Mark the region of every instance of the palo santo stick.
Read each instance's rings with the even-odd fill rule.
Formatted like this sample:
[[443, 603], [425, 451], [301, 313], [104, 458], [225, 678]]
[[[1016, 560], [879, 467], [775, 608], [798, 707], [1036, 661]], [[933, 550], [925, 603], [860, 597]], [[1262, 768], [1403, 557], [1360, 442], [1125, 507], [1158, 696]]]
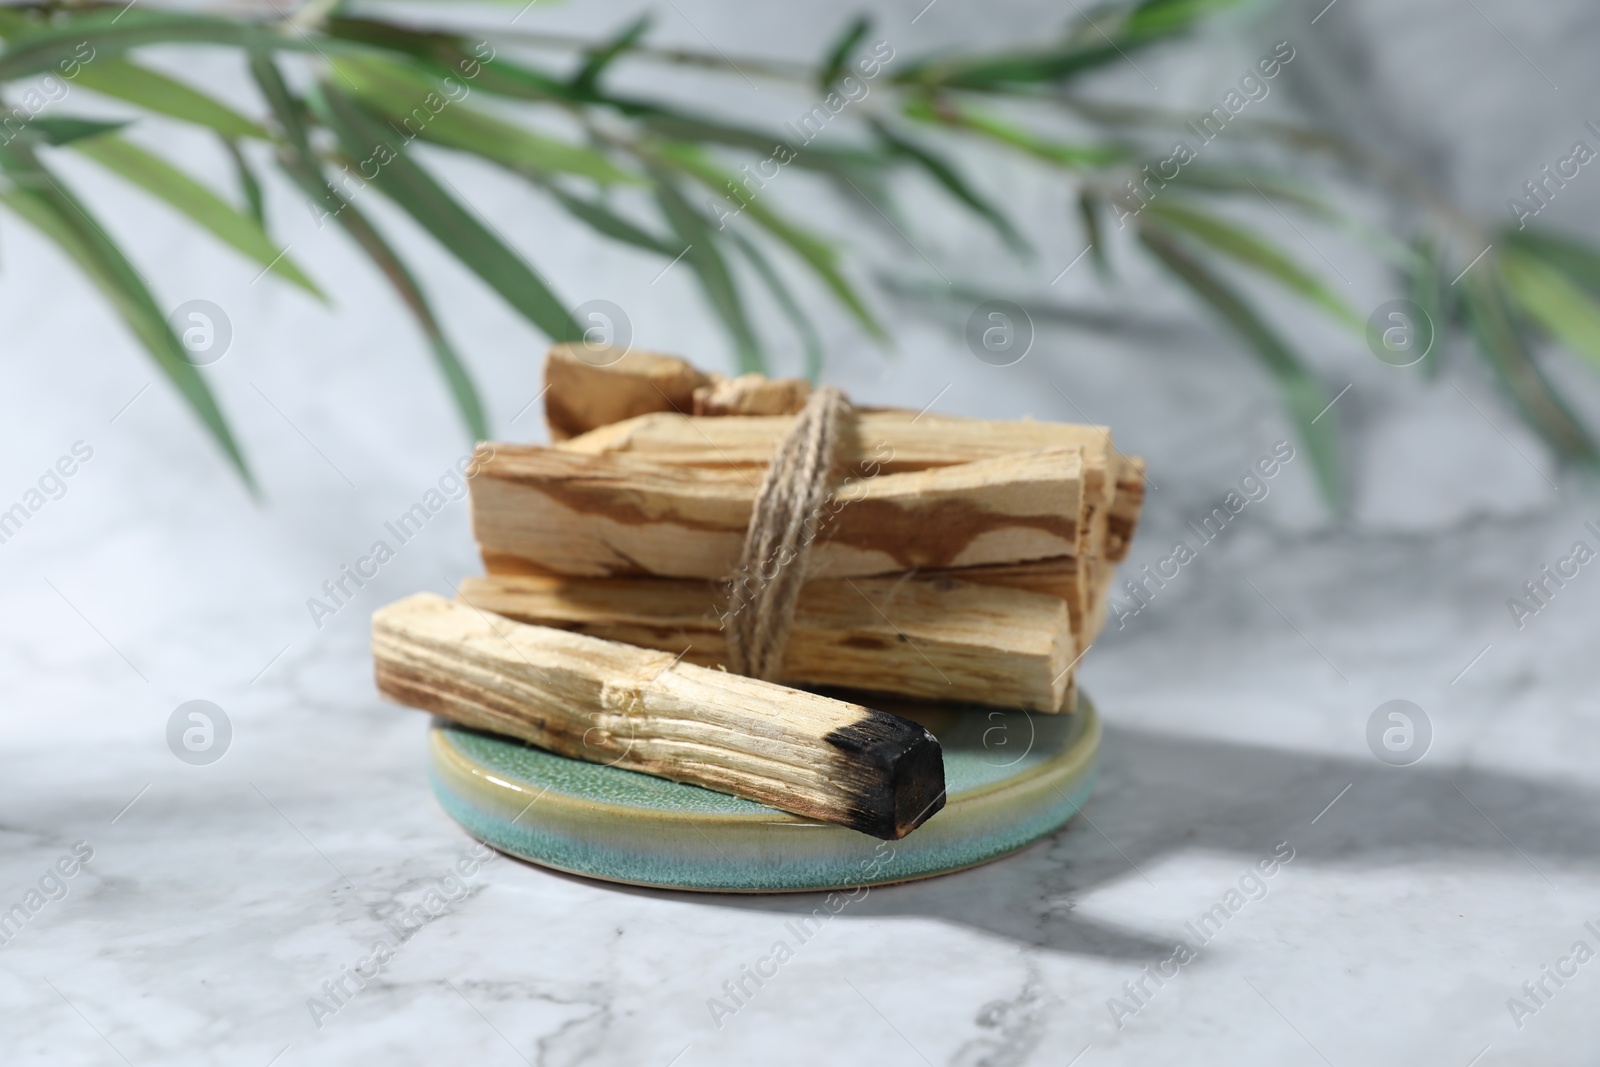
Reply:
[[[759, 479], [744, 471], [665, 466], [630, 456], [586, 455], [529, 446], [496, 445], [471, 478], [474, 531], [486, 561], [501, 556], [518, 556], [544, 572], [580, 576], [649, 575], [723, 579], [737, 566]], [[809, 558], [810, 577], [850, 577], [930, 567], [958, 567], [1070, 555], [1078, 551], [1082, 484], [1082, 456], [1076, 448], [1037, 451], [929, 470], [845, 481], [826, 507]], [[788, 565], [788, 560], [762, 561], [763, 567]]]
[[1116, 492], [1108, 517], [1107, 551], [1105, 557], [1085, 559], [1087, 580], [1081, 583], [1084, 597], [1082, 617], [1074, 619], [1073, 632], [1080, 646], [1086, 648], [1096, 640], [1107, 619], [1111, 589], [1116, 577], [1116, 563], [1126, 558], [1136, 529], [1144, 497], [1145, 463], [1143, 459], [1118, 455]]
[[1111, 589], [1116, 576], [1116, 567], [1110, 561], [1096, 558], [1076, 559], [1069, 556], [1034, 561], [924, 573], [924, 577], [942, 576], [966, 582], [999, 585], [1057, 596], [1067, 603], [1076, 653], [1081, 654], [1096, 640], [1107, 618]]
[[916, 413], [906, 410], [894, 409], [861, 414], [857, 425], [861, 441], [877, 453], [892, 451], [896, 461], [910, 464], [963, 454], [1002, 455], [1020, 449], [1077, 445], [1083, 452], [1083, 509], [1079, 525], [1080, 537], [1075, 556], [1083, 560], [1103, 557], [1108, 549], [1110, 514], [1116, 492], [1115, 472], [1118, 457], [1108, 427], [1084, 424], [1019, 421], [987, 421], [960, 416]]
[[[1087, 462], [1104, 464], [1109, 433], [1104, 427], [1031, 421], [992, 421], [931, 414], [917, 418], [915, 412], [857, 410], [843, 445], [842, 464], [855, 475], [912, 471], [1005, 456], [1017, 452], [1075, 446], [1085, 449]], [[700, 467], [764, 467], [793, 420], [791, 416], [690, 416], [669, 412], [656, 412], [605, 425], [559, 445], [561, 450], [593, 455], [629, 452], [645, 454], [657, 462]]]
[[673, 655], [497, 617], [431, 594], [418, 594], [380, 609], [373, 617], [373, 649], [378, 687], [385, 696], [476, 728], [507, 734], [562, 754], [710, 788], [887, 839], [902, 837], [943, 806], [944, 776], [940, 744], [924, 728], [886, 713], [778, 685], [675, 661]]
[[[1074, 659], [1093, 642], [1106, 613], [1106, 603], [1115, 569], [1107, 565], [1093, 564], [1094, 580], [1090, 579], [1091, 565], [1068, 555], [1018, 563], [925, 571], [913, 576], [893, 576], [875, 580], [893, 582], [902, 580], [933, 581], [946, 580], [966, 584], [992, 585], [1056, 598], [1066, 603]], [[523, 558], [484, 552], [485, 569], [494, 577], [559, 577]], [[640, 639], [634, 643], [655, 645], [654, 641]], [[869, 579], [853, 579], [862, 588]], [[1090, 617], [1098, 620], [1094, 626], [1087, 624]], [[1067, 710], [1073, 706], [1069, 691]]]
[[[564, 342], [551, 347], [546, 360], [546, 411], [554, 441], [589, 433], [589, 440], [571, 445], [573, 450], [591, 453], [641, 450], [662, 461], [699, 466], [765, 466], [790, 423], [789, 414], [758, 414], [763, 409], [798, 410], [810, 390], [805, 382], [746, 375], [732, 380], [700, 371], [678, 357], [632, 350], [625, 353]], [[887, 472], [915, 470], [1001, 456], [1009, 453], [1075, 445], [1084, 448], [1089, 469], [1105, 470], [1111, 454], [1110, 433], [1105, 427], [1032, 421], [997, 422], [895, 409], [857, 409], [864, 460], [877, 460]], [[888, 459], [874, 453], [881, 442], [894, 450]]]
[[1108, 517], [1107, 549], [1104, 557], [1111, 562], [1120, 562], [1126, 557], [1137, 526], [1144, 498], [1146, 464], [1144, 459], [1117, 454], [1116, 459], [1116, 474], [1115, 491]]
[[723, 379], [695, 390], [693, 414], [699, 416], [730, 416], [739, 415], [762, 416], [796, 414], [803, 408], [811, 392], [811, 384], [803, 379], [770, 379], [758, 374], [746, 374], [732, 379]]
[[672, 356], [637, 350], [624, 350], [577, 343], [560, 343], [550, 348], [545, 365], [545, 410], [552, 441], [560, 441], [595, 428], [649, 412], [693, 412], [695, 389], [712, 386], [720, 377], [701, 372], [686, 361]]
[[1093, 637], [1086, 637], [1086, 619], [1090, 610], [1093, 594], [1090, 578], [1092, 560], [1063, 556], [1017, 563], [962, 568], [936, 572], [926, 572], [926, 577], [941, 577], [972, 583], [988, 584], [1053, 596], [1063, 600], [1067, 606], [1070, 626], [1076, 648], [1080, 650], [1086, 647]]
[[[1094, 566], [1098, 589], [1090, 577], [1090, 565], [1069, 555], [1016, 563], [924, 571], [909, 578], [920, 581], [950, 580], [965, 584], [993, 585], [1056, 598], [1066, 603], [1075, 659], [1093, 642], [1100, 625], [1089, 626], [1086, 620], [1093, 615], [1103, 622], [1109, 587], [1116, 570], [1108, 566]], [[528, 560], [518, 557], [485, 552], [482, 557], [490, 576], [519, 576], [558, 577]], [[1076, 705], [1069, 687], [1066, 710]], [[890, 582], [904, 580], [909, 576], [900, 575], [881, 579]], [[865, 579], [853, 579], [864, 588]]]
[[[840, 462], [844, 472], [858, 477], [923, 470], [1046, 448], [1082, 448], [1085, 510], [1079, 553], [1094, 554], [1106, 543], [1108, 515], [1116, 490], [1111, 467], [1116, 459], [1108, 429], [1099, 426], [1026, 421], [993, 421], [893, 410], [857, 411], [842, 442]], [[762, 468], [792, 422], [790, 416], [692, 417], [671, 412], [657, 412], [603, 426], [559, 445], [562, 450], [588, 454], [639, 453], [661, 463], [698, 467]]]
[[[813, 582], [804, 586], [778, 678], [791, 683], [1058, 712], [1064, 709], [1068, 666], [1076, 656], [1065, 603], [1060, 597], [945, 578], [864, 578]], [[682, 654], [686, 661], [713, 668], [725, 665], [726, 643], [721, 614], [727, 610], [726, 598], [711, 582], [649, 578], [595, 579], [498, 575], [463, 580], [458, 593], [469, 604], [519, 621], [557, 627], [610, 640]]]
[[1105, 623], [1108, 614], [1111, 589], [1116, 576], [1116, 567], [1107, 561], [1093, 561], [1090, 566], [1091, 580], [1088, 585], [1089, 595], [1083, 637], [1090, 643], [1097, 639]]

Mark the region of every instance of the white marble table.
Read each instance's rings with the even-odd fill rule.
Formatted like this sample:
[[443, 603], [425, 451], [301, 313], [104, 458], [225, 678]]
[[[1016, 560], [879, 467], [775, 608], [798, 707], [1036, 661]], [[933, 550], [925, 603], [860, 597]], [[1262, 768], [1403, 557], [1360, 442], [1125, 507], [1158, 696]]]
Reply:
[[[358, 626], [330, 632], [248, 681], [292, 627], [250, 644], [219, 639], [178, 655], [149, 638], [84, 576], [56, 570], [57, 583], [150, 680], [147, 684], [52, 593], [8, 596], [43, 615], [7, 711], [37, 720], [5, 755], [2, 877], [7, 907], [81, 840], [93, 856], [0, 952], [0, 1056], [7, 1064], [234, 1063], [289, 1064], [482, 1062], [700, 1064], [853, 1062], [987, 1064], [1194, 1061], [1466, 1064], [1488, 1046], [1482, 1063], [1586, 1064], [1596, 1048], [1593, 967], [1582, 968], [1518, 1029], [1505, 1003], [1600, 922], [1593, 695], [1585, 690], [1595, 596], [1550, 620], [1538, 643], [1519, 639], [1495, 610], [1473, 625], [1473, 600], [1494, 604], [1489, 581], [1443, 591], [1420, 575], [1472, 570], [1511, 545], [1536, 551], [1558, 519], [1543, 523], [1483, 525], [1432, 541], [1365, 536], [1311, 544], [1242, 535], [1144, 634], [1106, 642], [1086, 676], [1109, 720], [1101, 787], [1085, 818], [1051, 840], [980, 870], [871, 893], [838, 915], [718, 1028], [709, 1008], [819, 897], [707, 897], [599, 885], [502, 858], [475, 867], [471, 842], [431, 801], [421, 762], [423, 719], [375, 701]], [[160, 735], [172, 697], [206, 692], [230, 709], [236, 738], [222, 761], [198, 768], [174, 760]], [[1428, 708], [1438, 736], [1423, 762], [1400, 770], [1377, 762], [1361, 735], [1369, 709], [1400, 692]], [[345, 978], [380, 942], [393, 952], [370, 983]], [[1199, 952], [1164, 983], [1151, 979], [1180, 939]], [[1305, 631], [1303, 639], [1242, 581], [1248, 575]], [[1264, 880], [1250, 875], [1273, 850], [1293, 857]], [[438, 914], [418, 929], [395, 919], [418, 904]], [[1485, 643], [1494, 647], [1453, 687], [1451, 679]]]
[[[336, 311], [248, 280], [251, 272], [85, 169], [72, 177], [122, 209], [117, 226], [139, 236], [166, 299], [214, 299], [234, 320], [234, 350], [208, 372], [259, 470], [266, 501], [254, 504], [83, 283], [27, 231], [1, 223], [0, 316], [9, 331], [1, 402], [0, 507], [9, 506], [79, 440], [94, 454], [1, 550], [0, 910], [20, 904], [27, 918], [0, 949], [0, 1064], [31, 1065], [627, 1064], [1263, 1064], [1591, 1065], [1600, 1049], [1600, 962], [1556, 983], [1544, 975], [1582, 941], [1600, 950], [1600, 717], [1595, 696], [1600, 574], [1589, 567], [1519, 631], [1504, 603], [1600, 520], [1600, 496], [1551, 462], [1464, 359], [1436, 386], [1397, 376], [1344, 339], [1305, 330], [1330, 387], [1355, 386], [1339, 406], [1357, 490], [1348, 522], [1327, 519], [1299, 460], [1141, 613], [1091, 651], [1082, 678], [1107, 720], [1101, 783], [1085, 818], [1032, 849], [972, 872], [872, 892], [835, 917], [729, 1018], [707, 1008], [819, 898], [701, 896], [604, 886], [502, 858], [472, 868], [473, 843], [433, 803], [423, 769], [424, 717], [377, 701], [364, 642], [368, 612], [417, 588], [441, 591], [475, 566], [463, 505], [451, 502], [344, 608], [318, 628], [305, 603], [440, 478], [465, 447], [433, 371], [390, 296], [279, 186], [271, 191], [280, 234], [336, 293]], [[1038, 353], [1013, 369], [982, 366], [926, 314], [888, 309], [902, 345], [892, 361], [862, 353], [845, 323], [829, 321], [830, 375], [862, 399], [1000, 416], [1089, 417], [1114, 424], [1127, 448], [1150, 456], [1156, 486], [1131, 568], [1158, 560], [1286, 430], [1271, 386], [1183, 302], [1134, 279], [1137, 331], [1042, 335]], [[563, 292], [618, 300], [651, 345], [690, 352], [723, 351], [684, 279], [652, 285], [656, 262], [597, 250], [557, 217], [494, 177], [464, 172], [457, 181], [525, 247], [564, 257]], [[537, 438], [538, 341], [451, 265], [432, 262], [428, 276], [507, 436]], [[1364, 739], [1372, 710], [1395, 698], [1416, 701], [1433, 723], [1432, 750], [1414, 767], [1385, 766]], [[180, 762], [165, 740], [169, 715], [191, 699], [215, 701], [233, 724], [227, 753], [209, 766]], [[1077, 248], [1055, 192], [1017, 185], [1051, 263]], [[1107, 310], [1088, 278], [1074, 275], [1049, 297]], [[985, 265], [997, 254], [951, 235], [940, 252]], [[1392, 294], [1351, 266], [1364, 308]], [[393, 925], [418, 904], [435, 914], [414, 930]], [[1159, 978], [1180, 939], [1199, 951]], [[1293, 854], [1258, 881], [1258, 861]], [[1232, 69], [1219, 59], [1191, 81]]]

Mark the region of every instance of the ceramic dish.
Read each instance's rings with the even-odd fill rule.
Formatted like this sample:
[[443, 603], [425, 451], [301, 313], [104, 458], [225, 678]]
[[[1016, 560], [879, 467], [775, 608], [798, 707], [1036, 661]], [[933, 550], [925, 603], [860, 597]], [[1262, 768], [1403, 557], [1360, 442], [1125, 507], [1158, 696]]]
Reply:
[[901, 841], [885, 842], [842, 827], [812, 821], [732, 796], [611, 767], [562, 757], [518, 742], [436, 721], [429, 738], [432, 782], [442, 807], [472, 835], [503, 851], [552, 868], [596, 878], [645, 886], [717, 892], [796, 892], [878, 885], [928, 877], [981, 864], [1026, 846], [1062, 827], [1086, 802], [1092, 788], [1101, 730], [1095, 710], [1085, 697], [1074, 715], [1053, 715], [982, 708], [894, 708], [923, 722], [941, 740], [948, 797], [944, 808]]

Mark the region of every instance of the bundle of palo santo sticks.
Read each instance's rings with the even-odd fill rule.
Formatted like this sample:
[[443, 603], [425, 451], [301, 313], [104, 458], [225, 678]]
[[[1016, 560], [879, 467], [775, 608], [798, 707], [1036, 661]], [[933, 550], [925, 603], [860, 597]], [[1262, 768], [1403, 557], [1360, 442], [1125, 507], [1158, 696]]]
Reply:
[[1118, 453], [1105, 427], [1025, 421], [989, 421], [896, 409], [852, 408], [832, 446], [828, 504], [817, 514], [775, 682], [730, 674], [728, 619], [742, 606], [732, 590], [763, 477], [813, 396], [806, 381], [709, 375], [672, 356], [557, 344], [547, 357], [545, 405], [552, 446], [481, 445], [470, 477], [474, 528], [488, 575], [462, 581], [456, 602], [419, 594], [374, 615], [378, 688], [393, 699], [562, 753], [712, 788], [887, 838], [905, 834], [943, 805], [943, 768], [937, 741], [921, 727], [838, 694], [869, 694], [1065, 713], [1075, 708], [1074, 668], [1103, 623], [1114, 565], [1126, 555], [1142, 503], [1144, 462]]

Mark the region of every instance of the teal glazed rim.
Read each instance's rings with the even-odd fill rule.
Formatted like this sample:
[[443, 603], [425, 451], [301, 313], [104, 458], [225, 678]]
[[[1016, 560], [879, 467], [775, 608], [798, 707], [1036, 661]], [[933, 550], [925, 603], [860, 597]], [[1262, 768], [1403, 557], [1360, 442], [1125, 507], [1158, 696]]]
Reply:
[[909, 712], [940, 738], [948, 791], [945, 808], [900, 841], [883, 841], [843, 827], [817, 822], [732, 796], [612, 767], [563, 757], [517, 741], [435, 720], [428, 741], [431, 785], [443, 809], [473, 836], [504, 852], [559, 871], [631, 885], [710, 892], [804, 892], [896, 883], [962, 870], [1002, 857], [1057, 831], [1086, 803], [1094, 784], [1101, 729], [1094, 707], [1083, 697], [1076, 712], [1062, 716], [982, 707], [921, 706]]

